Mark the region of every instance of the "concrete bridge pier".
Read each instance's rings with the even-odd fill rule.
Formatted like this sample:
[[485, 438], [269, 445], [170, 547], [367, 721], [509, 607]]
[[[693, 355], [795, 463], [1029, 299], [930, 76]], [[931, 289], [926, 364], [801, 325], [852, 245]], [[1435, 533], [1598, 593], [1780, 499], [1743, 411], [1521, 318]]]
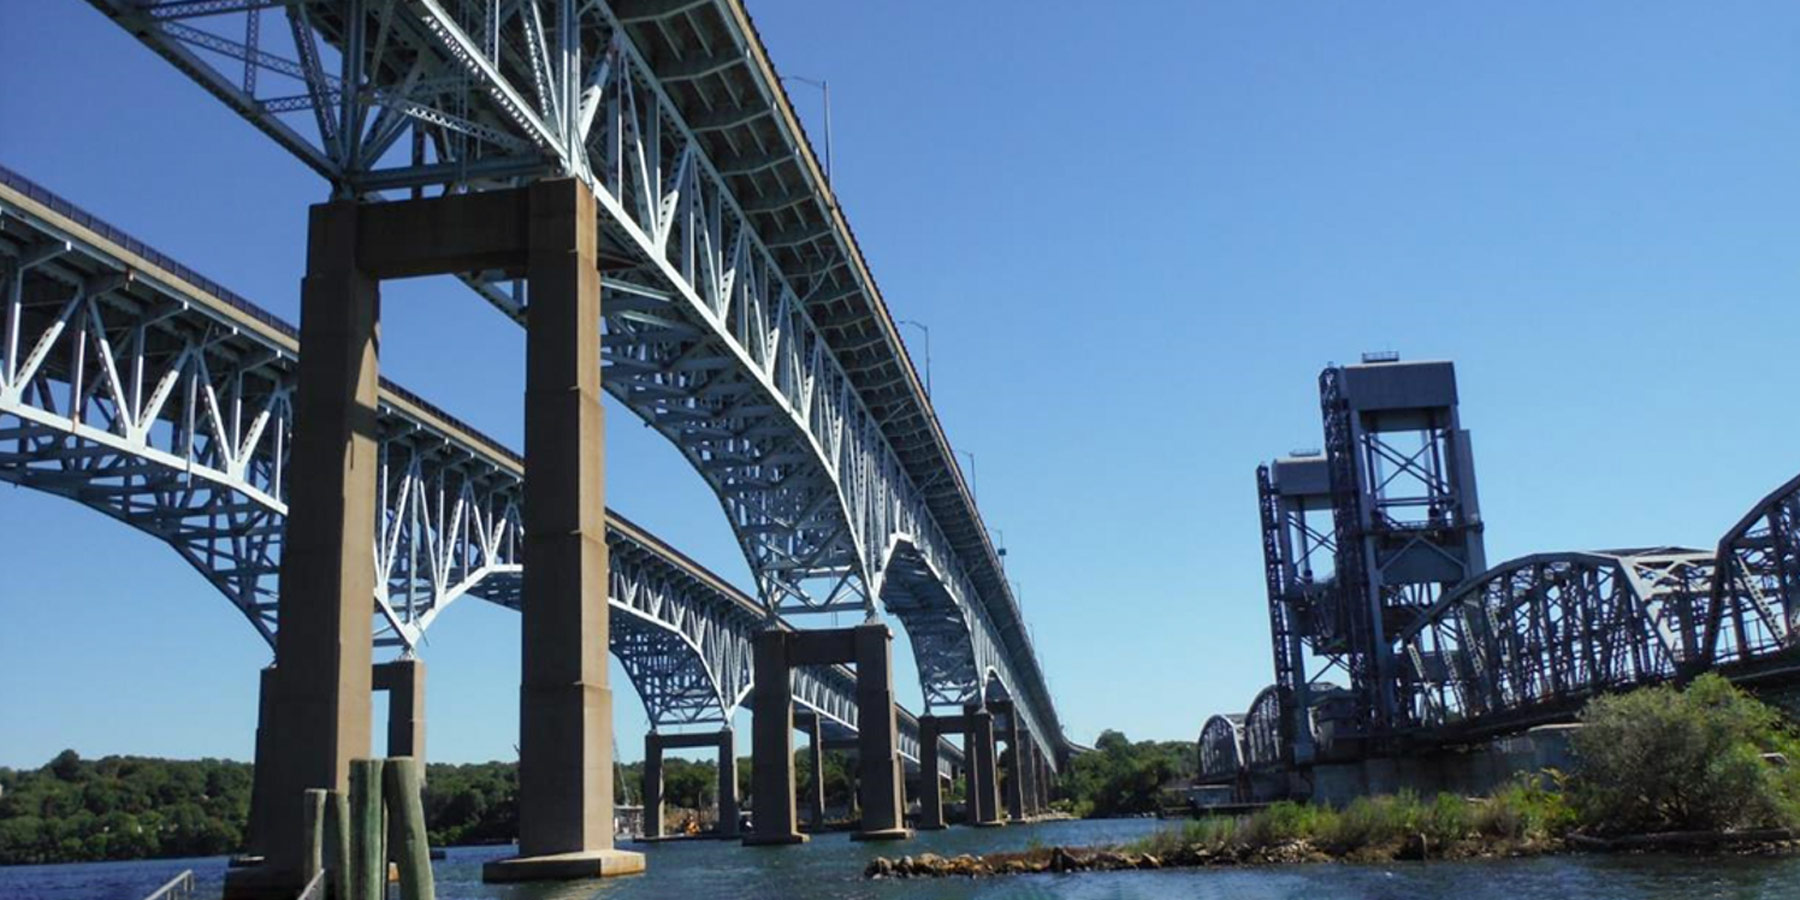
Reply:
[[644, 838], [654, 840], [663, 836], [663, 758], [665, 750], [671, 748], [716, 747], [718, 752], [717, 771], [717, 837], [738, 837], [739, 806], [737, 792], [734, 731], [728, 726], [714, 733], [667, 734], [652, 731], [645, 734], [644, 773]]
[[1015, 822], [1024, 819], [1023, 782], [1021, 760], [1020, 735], [1017, 718], [1013, 705], [1010, 701], [990, 702], [990, 709], [1000, 717], [997, 740], [1005, 742], [1006, 748], [1004, 757], [1005, 775], [1002, 784], [1008, 818]]
[[918, 716], [920, 744], [920, 788], [921, 810], [917, 823], [918, 830], [941, 830], [945, 827], [940, 779], [938, 775], [940, 734], [938, 717], [927, 714]]
[[903, 826], [903, 765], [898, 753], [898, 726], [893, 697], [890, 630], [878, 622], [849, 628], [791, 632], [772, 629], [757, 634], [753, 647], [756, 688], [753, 700], [753, 788], [756, 798], [756, 830], [745, 838], [746, 845], [789, 844], [807, 840], [796, 828], [792, 735], [794, 725], [790, 673], [793, 667], [853, 664], [857, 673], [859, 797], [863, 819], [855, 840], [882, 840], [909, 837], [912, 832]]
[[[520, 726], [520, 856], [484, 865], [484, 882], [583, 878], [643, 871], [643, 855], [614, 849], [612, 729], [612, 696], [608, 683], [608, 551], [605, 536], [604, 420], [601, 399], [600, 276], [598, 266], [598, 208], [593, 193], [576, 179], [558, 179], [507, 192], [525, 205], [512, 211], [512, 240], [521, 244], [528, 294], [525, 418], [524, 548], [530, 563], [523, 573]], [[484, 229], [480, 204], [441, 210], [459, 218], [438, 228]], [[456, 269], [481, 268], [481, 253], [469, 253]], [[493, 194], [443, 198], [481, 200]]]
[[372, 625], [370, 601], [377, 583], [373, 557], [377, 471], [376, 422], [379, 298], [378, 281], [360, 264], [361, 207], [352, 200], [313, 205], [309, 217], [307, 262], [301, 298], [301, 342], [307, 351], [298, 364], [289, 483], [305, 486], [291, 497], [279, 585], [276, 663], [263, 700], [263, 815], [259, 829], [265, 854], [262, 865], [230, 870], [224, 892], [226, 898], [292, 896], [302, 885], [302, 797], [308, 788], [347, 791], [349, 761], [370, 752]]
[[372, 690], [386, 692], [388, 701], [386, 752], [388, 757], [407, 756], [425, 760], [425, 664], [416, 658], [403, 658], [373, 666], [372, 672]]
[[1041, 813], [1041, 807], [1037, 793], [1038, 778], [1037, 767], [1037, 748], [1035, 742], [1026, 737], [1014, 758], [1022, 783], [1023, 803], [1026, 816], [1031, 817]]
[[966, 776], [965, 781], [966, 805], [969, 824], [978, 827], [990, 827], [1002, 824], [998, 811], [999, 804], [992, 713], [972, 704], [965, 708], [964, 717], [966, 721], [965, 743]]
[[816, 833], [825, 826], [825, 789], [823, 773], [825, 745], [820, 718], [817, 714], [808, 712], [804, 714], [796, 714], [795, 720], [799, 728], [808, 736], [807, 751], [810, 768], [810, 777], [805, 789], [808, 809], [809, 829]]

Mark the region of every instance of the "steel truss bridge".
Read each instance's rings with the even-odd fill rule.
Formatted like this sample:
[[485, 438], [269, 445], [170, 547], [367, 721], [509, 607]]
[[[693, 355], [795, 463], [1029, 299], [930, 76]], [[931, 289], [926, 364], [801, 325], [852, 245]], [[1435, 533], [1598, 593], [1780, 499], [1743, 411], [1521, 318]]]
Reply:
[[[928, 708], [1011, 698], [1028, 737], [1053, 761], [1071, 752], [997, 553], [861, 252], [741, 0], [89, 0], [104, 14], [331, 183], [335, 194], [374, 202], [432, 191], [467, 192], [507, 188], [544, 177], [580, 177], [598, 195], [602, 235], [605, 389], [678, 447], [717, 494], [756, 578], [764, 617], [886, 608], [909, 634]], [[496, 272], [470, 272], [462, 279], [506, 315], [521, 321], [530, 306], [523, 285]]]
[[[273, 649], [278, 622], [275, 594], [290, 484], [285, 478], [298, 343], [293, 327], [4, 168], [0, 169], [0, 340], [0, 480], [69, 498], [165, 541], [230, 601]], [[522, 462], [516, 454], [400, 387], [384, 381], [379, 402], [381, 506], [375, 555], [385, 583], [372, 599], [379, 643], [410, 655], [440, 613], [467, 595], [517, 610], [520, 599]], [[752, 691], [751, 637], [767, 625], [761, 605], [633, 523], [608, 511], [610, 651], [620, 660], [655, 727], [728, 723]], [[843, 667], [809, 667], [793, 672], [795, 703], [817, 713], [828, 738], [848, 738], [857, 728], [855, 676]], [[917, 721], [901, 712], [900, 754], [916, 767], [919, 756]], [[963, 754], [946, 743], [939, 750], [945, 775]]]
[[[1758, 501], [1710, 550], [1676, 547], [1532, 554], [1453, 580], [1441, 576], [1460, 560], [1481, 557], [1468, 436], [1454, 426], [1454, 383], [1435, 405], [1392, 403], [1378, 411], [1406, 424], [1373, 436], [1333, 440], [1334, 393], [1366, 365], [1328, 369], [1323, 379], [1328, 447], [1323, 454], [1285, 457], [1259, 469], [1273, 643], [1278, 682], [1258, 694], [1245, 715], [1214, 715], [1204, 724], [1199, 741], [1202, 783], [1226, 783], [1325, 762], [1479, 741], [1572, 717], [1591, 696], [1716, 671], [1749, 688], [1787, 688], [1800, 682], [1800, 476]], [[1401, 391], [1388, 384], [1385, 397], [1352, 407], [1365, 420]], [[1382, 360], [1407, 379], [1431, 365]], [[1429, 561], [1431, 576], [1408, 574], [1407, 553]], [[1381, 726], [1375, 708], [1384, 694], [1394, 700], [1392, 720]], [[1371, 588], [1377, 568], [1390, 579], [1386, 591]], [[1364, 509], [1393, 510], [1389, 515], [1357, 518]], [[1373, 647], [1365, 633], [1390, 628]], [[1410, 520], [1400, 508], [1412, 503], [1422, 508]], [[1460, 455], [1462, 468], [1441, 464]], [[1367, 554], [1345, 549], [1374, 545]]]

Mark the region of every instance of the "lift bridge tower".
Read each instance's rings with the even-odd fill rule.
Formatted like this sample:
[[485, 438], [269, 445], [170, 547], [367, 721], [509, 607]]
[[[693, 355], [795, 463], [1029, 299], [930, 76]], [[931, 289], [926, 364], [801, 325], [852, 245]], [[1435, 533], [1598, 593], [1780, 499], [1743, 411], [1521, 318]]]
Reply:
[[1331, 736], [1329, 722], [1348, 716], [1340, 707], [1344, 690], [1325, 678], [1349, 676], [1347, 636], [1335, 623], [1334, 572], [1336, 546], [1327, 460], [1320, 450], [1301, 450], [1258, 467], [1257, 479], [1279, 714], [1279, 743], [1287, 766], [1311, 766]]
[[1449, 361], [1401, 362], [1397, 353], [1365, 354], [1360, 365], [1326, 367], [1319, 379], [1325, 438], [1325, 464], [1332, 512], [1335, 565], [1334, 588], [1317, 602], [1313, 623], [1319, 644], [1342, 652], [1356, 706], [1342, 735], [1369, 750], [1412, 722], [1409, 677], [1399, 664], [1395, 639], [1446, 590], [1486, 569], [1469, 435], [1459, 424], [1454, 368]]

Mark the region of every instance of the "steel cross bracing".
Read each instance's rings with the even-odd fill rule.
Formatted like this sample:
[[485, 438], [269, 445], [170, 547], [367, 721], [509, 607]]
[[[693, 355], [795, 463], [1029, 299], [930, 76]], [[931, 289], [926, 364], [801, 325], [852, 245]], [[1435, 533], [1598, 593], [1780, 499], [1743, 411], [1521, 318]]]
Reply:
[[[298, 352], [294, 329], [8, 171], [0, 173], [0, 479], [65, 496], [162, 538], [233, 602], [272, 647], [276, 628], [276, 588], [286, 509], [285, 455], [291, 442], [289, 401]], [[520, 459], [395, 385], [383, 383], [379, 409], [382, 507], [374, 556], [386, 582], [373, 598], [379, 642], [411, 654], [434, 619], [457, 599], [468, 594], [516, 609], [520, 599]], [[767, 625], [761, 606], [623, 518], [609, 512], [611, 642], [656, 726], [727, 722], [751, 691], [750, 647], [753, 634]], [[830, 729], [855, 732], [855, 678], [840, 668], [805, 668], [793, 673], [796, 703], [822, 714]], [[902, 754], [917, 760], [917, 724], [903, 714]]]
[[1592, 694], [1675, 678], [1704, 664], [1698, 613], [1712, 588], [1714, 561], [1711, 553], [1677, 548], [1634, 551], [1538, 554], [1507, 562], [1449, 591], [1410, 633], [1400, 635], [1406, 666], [1402, 688], [1412, 699], [1413, 722], [1438, 730], [1468, 725], [1490, 729], [1567, 713]]
[[1757, 678], [1794, 671], [1800, 638], [1800, 476], [1787, 482], [1756, 504], [1720, 541], [1717, 548], [1718, 573], [1702, 614], [1705, 655], [1713, 664], [1739, 678]]
[[[1054, 760], [1066, 746], [1027, 633], [988, 536], [851, 236], [742, 7], [731, 1], [605, 3], [576, 0], [292, 0], [286, 3], [89, 1], [323, 176], [341, 193], [375, 200], [428, 186], [459, 191], [513, 186], [531, 178], [574, 175], [595, 189], [603, 213], [606, 389], [676, 444], [715, 489], [755, 573], [766, 614], [886, 606], [908, 629], [929, 705], [976, 701], [995, 675], [1020, 704], [1021, 720]], [[473, 273], [465, 279], [507, 314], [522, 320], [529, 298], [497, 273]], [[286, 23], [275, 47], [265, 18]]]

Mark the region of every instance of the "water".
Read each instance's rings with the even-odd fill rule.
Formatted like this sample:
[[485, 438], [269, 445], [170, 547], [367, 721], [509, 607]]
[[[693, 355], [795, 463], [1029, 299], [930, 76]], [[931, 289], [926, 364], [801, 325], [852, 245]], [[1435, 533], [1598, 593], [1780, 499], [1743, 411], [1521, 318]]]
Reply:
[[[1458, 863], [1416, 863], [1363, 866], [1330, 864], [1261, 868], [1013, 876], [987, 879], [864, 880], [860, 872], [873, 855], [930, 852], [950, 854], [1024, 848], [1034, 840], [1047, 844], [1089, 844], [1134, 839], [1162, 825], [1152, 819], [1049, 823], [992, 830], [954, 828], [897, 844], [864, 846], [841, 834], [820, 835], [807, 847], [746, 848], [734, 843], [699, 841], [644, 846], [650, 871], [645, 875], [588, 883], [491, 886], [479, 882], [481, 863], [511, 853], [510, 848], [454, 848], [435, 867], [439, 897], [448, 900], [643, 900], [658, 898], [701, 900], [825, 897], [882, 900], [892, 898], [1109, 900], [1131, 898], [1193, 898], [1197, 900], [1252, 900], [1364, 898], [1368, 900], [1633, 900], [1650, 897], [1659, 900], [1790, 900], [1800, 896], [1800, 857], [1779, 858], [1574, 856]], [[195, 869], [202, 897], [218, 897], [225, 870], [224, 858], [0, 868], [0, 900], [139, 900], [182, 869]]]

